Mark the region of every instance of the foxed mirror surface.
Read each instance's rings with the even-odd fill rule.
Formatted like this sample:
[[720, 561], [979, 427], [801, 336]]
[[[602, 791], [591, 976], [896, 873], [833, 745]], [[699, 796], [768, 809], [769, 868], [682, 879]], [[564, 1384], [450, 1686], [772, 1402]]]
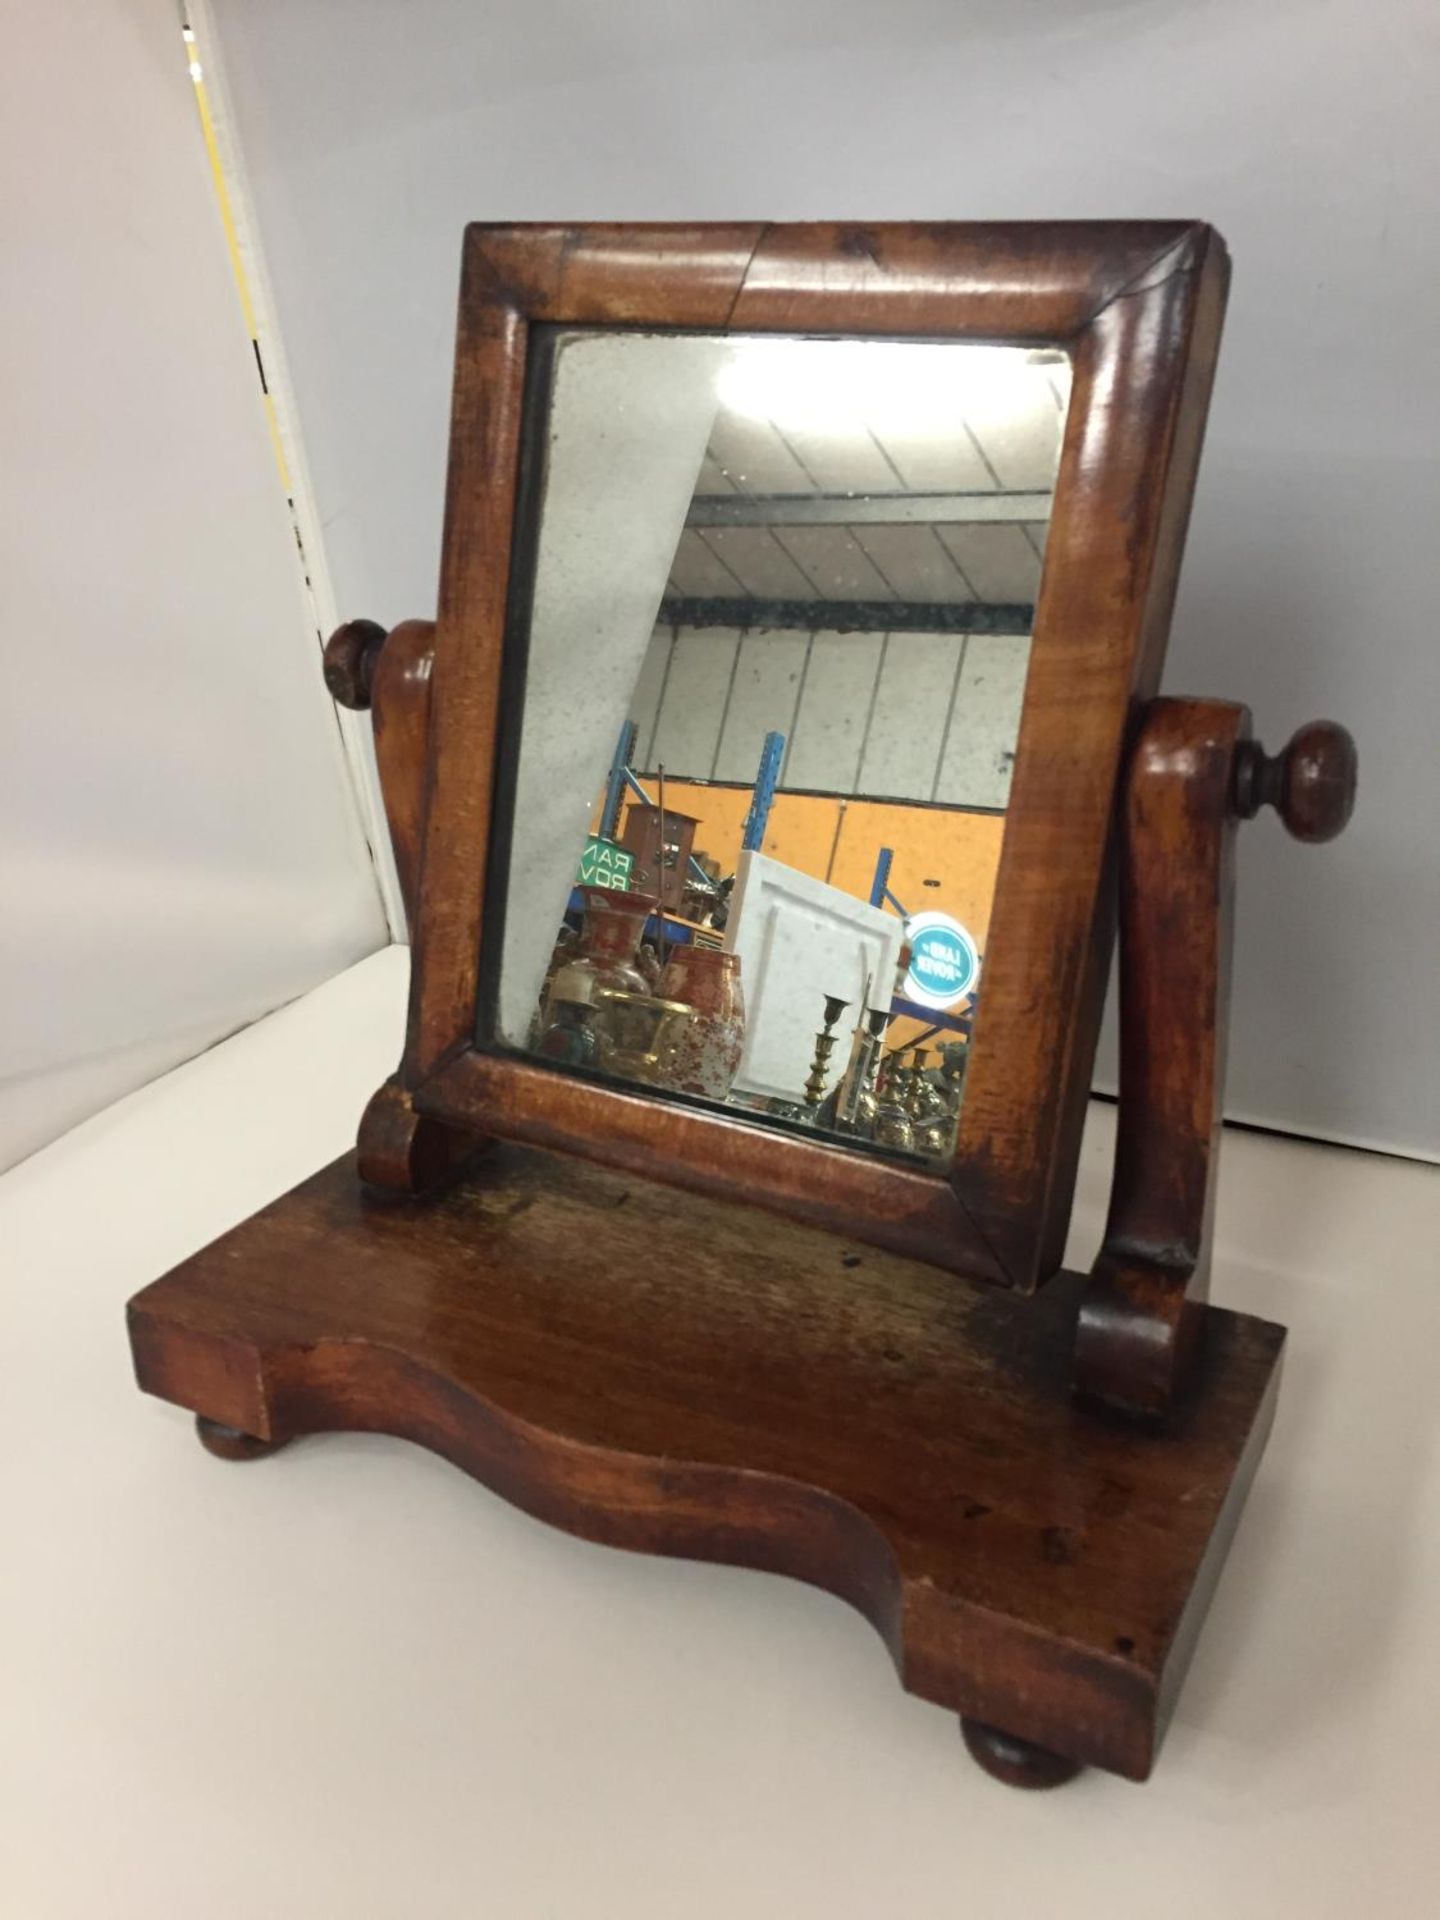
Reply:
[[554, 1066], [939, 1166], [952, 1156], [986, 948], [1071, 374], [1061, 349], [884, 340], [563, 329], [546, 333], [527, 419], [529, 474], [516, 539], [522, 555], [510, 626], [509, 780], [490, 904], [503, 929], [478, 1037]]

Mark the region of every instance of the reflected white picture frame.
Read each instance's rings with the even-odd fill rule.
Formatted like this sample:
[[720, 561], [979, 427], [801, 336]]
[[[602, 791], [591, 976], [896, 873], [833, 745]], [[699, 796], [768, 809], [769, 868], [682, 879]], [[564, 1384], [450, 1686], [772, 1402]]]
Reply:
[[904, 938], [904, 925], [899, 917], [764, 854], [747, 850], [741, 856], [724, 939], [725, 950], [738, 954], [746, 1009], [746, 1042], [733, 1090], [761, 1098], [801, 1103], [814, 1054], [817, 1025], [825, 997], [832, 994], [849, 1003], [839, 1029], [844, 1037], [866, 1006], [889, 1008]]

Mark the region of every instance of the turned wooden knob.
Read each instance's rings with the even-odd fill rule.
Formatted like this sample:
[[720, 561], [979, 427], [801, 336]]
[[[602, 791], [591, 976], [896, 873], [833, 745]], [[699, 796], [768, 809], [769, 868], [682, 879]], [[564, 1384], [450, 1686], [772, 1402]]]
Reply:
[[1334, 838], [1343, 830], [1353, 811], [1357, 774], [1357, 757], [1354, 739], [1344, 727], [1329, 721], [1315, 721], [1299, 728], [1281, 754], [1269, 757], [1257, 741], [1243, 742], [1236, 757], [1234, 811], [1243, 819], [1253, 818], [1263, 805], [1273, 806], [1294, 838], [1317, 844]]
[[348, 622], [336, 629], [325, 645], [323, 658], [325, 683], [335, 701], [350, 709], [360, 711], [369, 709], [375, 665], [388, 631], [376, 622], [360, 619]]

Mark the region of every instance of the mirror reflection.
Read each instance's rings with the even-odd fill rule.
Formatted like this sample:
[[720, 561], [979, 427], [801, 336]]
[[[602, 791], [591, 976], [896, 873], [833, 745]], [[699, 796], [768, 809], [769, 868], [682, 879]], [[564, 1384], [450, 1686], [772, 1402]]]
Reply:
[[1063, 351], [946, 343], [566, 330], [548, 337], [543, 418], [534, 419], [533, 568], [494, 1038], [564, 1068], [701, 1100], [832, 1138], [941, 1163], [952, 1155], [984, 959], [1070, 375]]

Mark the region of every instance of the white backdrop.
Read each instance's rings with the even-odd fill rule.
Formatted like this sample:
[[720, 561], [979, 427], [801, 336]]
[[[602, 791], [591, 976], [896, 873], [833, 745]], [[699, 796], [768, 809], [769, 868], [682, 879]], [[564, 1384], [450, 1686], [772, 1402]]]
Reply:
[[3, 0], [5, 60], [0, 61], [0, 643], [0, 1166], [15, 1160], [100, 1107], [385, 943], [385, 923], [318, 664], [318, 654], [201, 143], [174, 0], [110, 0], [68, 20]]
[[1299, 849], [1268, 816], [1243, 837], [1230, 1113], [1269, 1124], [1434, 1156], [1440, 1152], [1437, 989], [1440, 654], [1434, 635], [1440, 493], [1433, 344], [1440, 277], [1440, 225], [1434, 218], [1440, 11], [1426, 0], [1161, 0], [744, 0], [706, 9], [641, 0], [215, 0], [220, 32], [341, 606], [387, 621], [434, 607], [459, 235], [467, 218], [1204, 216], [1222, 228], [1236, 259], [1233, 297], [1166, 687], [1249, 702], [1271, 748], [1308, 717], [1342, 718], [1361, 743], [1361, 804], [1349, 835], [1330, 849]]

